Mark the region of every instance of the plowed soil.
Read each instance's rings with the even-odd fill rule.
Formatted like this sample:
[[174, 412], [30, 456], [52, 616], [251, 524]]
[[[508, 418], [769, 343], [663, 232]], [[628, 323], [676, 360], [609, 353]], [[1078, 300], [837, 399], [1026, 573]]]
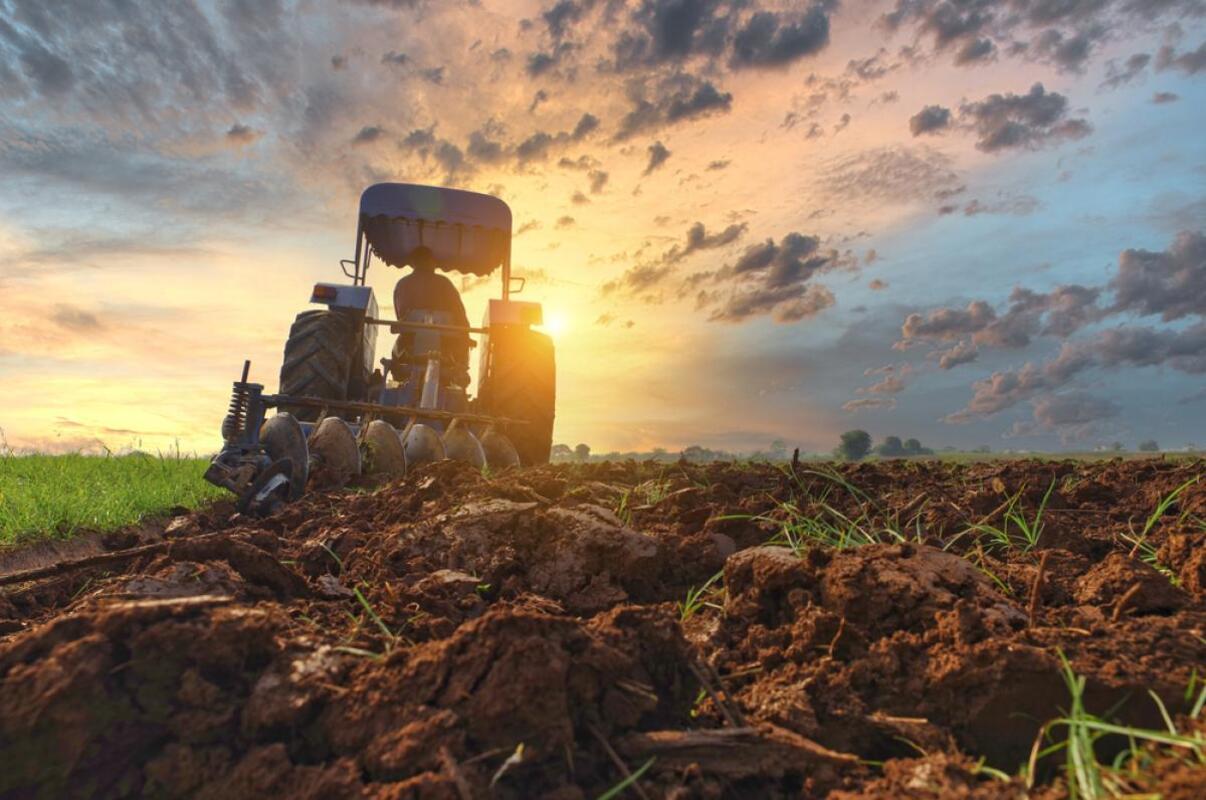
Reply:
[[[1189, 487], [1154, 521], [1159, 500], [1206, 471], [1202, 461], [1116, 460], [952, 464], [933, 461], [827, 466], [599, 464], [540, 467], [487, 477], [448, 461], [388, 483], [311, 496], [266, 520], [240, 518], [225, 504], [157, 525], [96, 538], [102, 560], [0, 588], [0, 797], [594, 798], [645, 768], [619, 796], [685, 798], [1066, 796], [1059, 755], [1039, 761], [1033, 790], [1016, 774], [1029, 758], [1041, 726], [1069, 708], [1060, 659], [1086, 680], [1085, 706], [1128, 725], [1165, 729], [1155, 694], [1183, 732], [1203, 728], [1187, 715], [1206, 665], [1206, 478]], [[1158, 753], [1128, 789], [1177, 797], [1206, 797], [1206, 768]], [[791, 519], [852, 520], [874, 542], [838, 548], [782, 531]], [[974, 524], [1002, 527], [1009, 502], [1032, 521], [1049, 490], [1037, 543], [1000, 546]], [[32, 566], [30, 556], [0, 556], [0, 574]], [[1099, 755], [1105, 761], [1127, 743], [1104, 738]]]

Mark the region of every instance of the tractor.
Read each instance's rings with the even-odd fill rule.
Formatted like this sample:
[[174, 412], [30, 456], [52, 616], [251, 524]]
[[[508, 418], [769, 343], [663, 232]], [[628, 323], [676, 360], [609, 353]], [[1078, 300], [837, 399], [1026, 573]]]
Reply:
[[[240, 511], [259, 515], [272, 512], [305, 492], [307, 485], [338, 486], [361, 474], [398, 474], [424, 463], [450, 458], [493, 469], [548, 462], [551, 446], [555, 396], [555, 365], [552, 338], [532, 327], [543, 324], [540, 304], [511, 299], [524, 288], [524, 279], [511, 276], [512, 214], [506, 203], [495, 197], [462, 190], [383, 182], [369, 187], [361, 195], [354, 256], [339, 263], [350, 283], [317, 283], [309, 301], [321, 307], [297, 314], [285, 343], [278, 394], [265, 393], [263, 384], [249, 382], [250, 363], [245, 361], [222, 424], [223, 447], [210, 463], [204, 478], [235, 493]], [[484, 278], [501, 269], [501, 298], [489, 300], [481, 328], [466, 325], [454, 287], [441, 277], [461, 311], [459, 320], [448, 308], [406, 304], [401, 319], [383, 319], [366, 276], [374, 259], [398, 268], [423, 264]], [[386, 328], [397, 337], [390, 355], [375, 362], [378, 329]], [[476, 396], [469, 395], [468, 354], [475, 347], [479, 354]]]

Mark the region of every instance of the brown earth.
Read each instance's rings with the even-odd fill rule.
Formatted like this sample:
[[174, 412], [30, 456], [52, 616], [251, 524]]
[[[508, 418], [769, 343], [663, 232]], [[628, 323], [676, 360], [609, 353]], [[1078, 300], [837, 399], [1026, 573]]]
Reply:
[[[1188, 487], [1135, 547], [1160, 499], [1203, 473], [1203, 461], [895, 462], [829, 467], [621, 464], [550, 466], [486, 477], [447, 461], [385, 485], [310, 497], [267, 520], [239, 518], [226, 506], [101, 538], [82, 551], [121, 557], [0, 588], [0, 798], [63, 797], [594, 798], [648, 763], [648, 768], [622, 796], [693, 798], [825, 797], [1016, 798], [1028, 794], [1024, 780], [993, 777], [984, 765], [1015, 775], [1029, 757], [1040, 727], [1069, 707], [1060, 654], [1085, 681], [1087, 709], [1132, 725], [1164, 728], [1153, 691], [1185, 731], [1203, 731], [1203, 720], [1188, 720], [1187, 690], [1206, 670], [1206, 479]], [[1134, 788], [1173, 797], [1206, 797], [1206, 766], [1160, 750]], [[801, 517], [854, 522], [879, 542], [846, 549], [775, 538], [795, 508]], [[1000, 527], [1010, 495], [1031, 521], [1050, 487], [1037, 546], [1004, 548], [966, 531], [973, 522]], [[1058, 798], [1067, 792], [1058, 757], [1040, 762], [1036, 793]], [[0, 574], [32, 566], [33, 556], [0, 563]], [[687, 615], [680, 605], [720, 572]], [[1104, 739], [1099, 756], [1110, 759], [1126, 742]]]

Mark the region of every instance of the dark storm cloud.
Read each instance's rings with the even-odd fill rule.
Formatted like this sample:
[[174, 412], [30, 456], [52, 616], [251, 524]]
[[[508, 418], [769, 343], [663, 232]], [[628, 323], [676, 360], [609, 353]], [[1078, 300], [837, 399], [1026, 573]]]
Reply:
[[951, 113], [949, 109], [935, 104], [924, 108], [909, 120], [909, 128], [914, 137], [939, 131], [949, 127], [951, 120]]
[[665, 147], [661, 141], [656, 141], [647, 148], [648, 158], [647, 164], [642, 174], [648, 176], [654, 171], [662, 166], [670, 156], [671, 152]]
[[1164, 321], [1172, 321], [1193, 315], [1206, 317], [1206, 233], [1185, 231], [1178, 235], [1166, 251], [1154, 252], [1130, 248], [1120, 255], [1117, 273], [1108, 286], [1116, 295], [1111, 311], [1128, 311], [1141, 315], [1160, 315]]
[[1046, 91], [1041, 83], [1036, 83], [1026, 95], [993, 94], [981, 101], [962, 105], [959, 118], [974, 129], [978, 137], [976, 148], [986, 152], [995, 152], [1015, 148], [1036, 148], [1048, 143], [1081, 138], [1091, 132], [1091, 127], [1085, 119], [1070, 118], [1067, 98], [1060, 94]]

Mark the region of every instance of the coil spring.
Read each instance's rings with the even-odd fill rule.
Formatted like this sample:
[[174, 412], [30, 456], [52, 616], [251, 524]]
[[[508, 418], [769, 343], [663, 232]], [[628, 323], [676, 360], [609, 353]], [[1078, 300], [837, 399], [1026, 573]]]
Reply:
[[237, 382], [233, 384], [231, 399], [228, 408], [228, 413], [222, 421], [222, 437], [228, 442], [233, 442], [240, 438], [245, 429], [248, 404], [249, 391], [245, 383]]

